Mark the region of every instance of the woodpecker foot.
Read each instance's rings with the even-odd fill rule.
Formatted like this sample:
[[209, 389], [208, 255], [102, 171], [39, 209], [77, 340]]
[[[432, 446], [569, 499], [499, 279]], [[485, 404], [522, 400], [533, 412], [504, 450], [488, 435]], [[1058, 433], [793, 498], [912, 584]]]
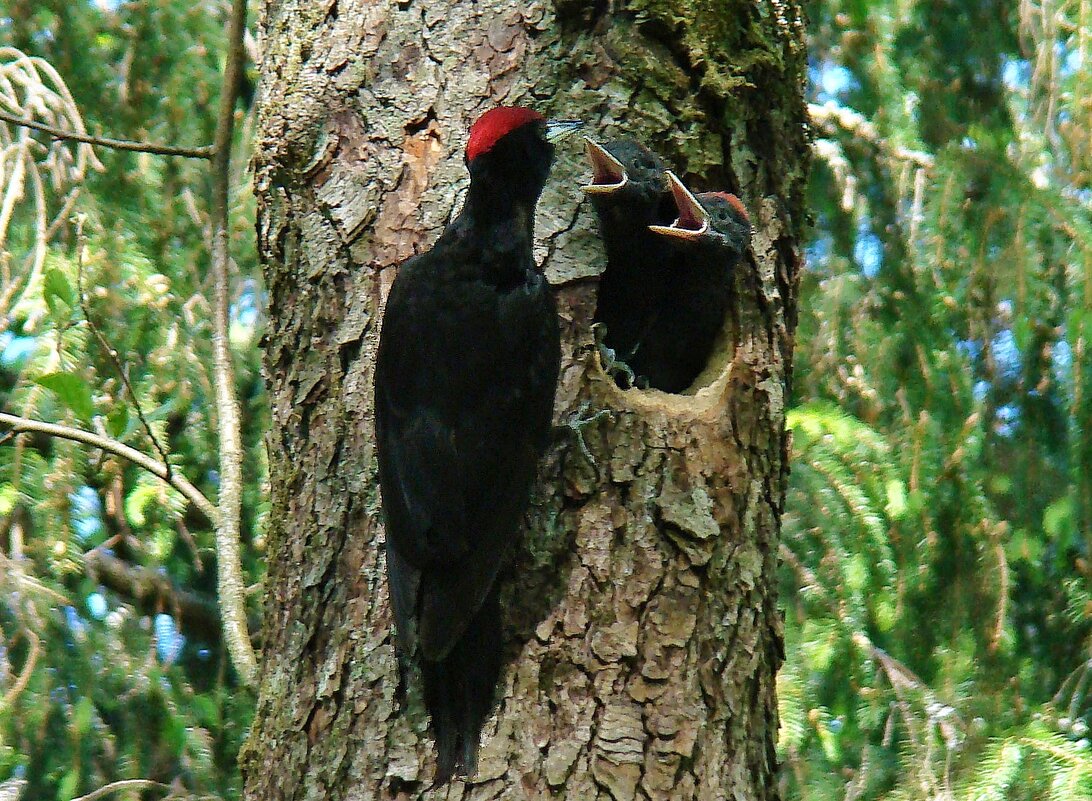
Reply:
[[[607, 332], [606, 326], [601, 323], [596, 323], [592, 329], [600, 359], [604, 372], [614, 380], [619, 387], [626, 389], [635, 386], [636, 378], [634, 371], [625, 362], [618, 358], [616, 351], [605, 344], [605, 339]], [[626, 379], [624, 385], [622, 379]]]
[[587, 445], [584, 435], [584, 429], [605, 418], [614, 419], [614, 412], [609, 409], [602, 409], [591, 414], [588, 414], [592, 404], [586, 400], [565, 424], [565, 428], [574, 433], [580, 452], [591, 466], [598, 472], [598, 464]]

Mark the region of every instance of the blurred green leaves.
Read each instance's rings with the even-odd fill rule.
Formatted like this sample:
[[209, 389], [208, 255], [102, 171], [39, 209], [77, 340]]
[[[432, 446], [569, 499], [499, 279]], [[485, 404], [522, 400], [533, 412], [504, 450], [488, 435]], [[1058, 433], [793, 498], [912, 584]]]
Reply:
[[56, 323], [62, 325], [69, 320], [77, 306], [77, 299], [75, 291], [62, 271], [54, 267], [46, 270], [43, 288], [44, 299]]
[[[21, 776], [28, 782], [23, 798], [69, 799], [121, 779], [150, 779], [200, 797], [237, 798], [239, 780], [233, 761], [251, 713], [252, 697], [238, 687], [213, 626], [188, 630], [176, 600], [145, 596], [137, 578], [148, 570], [215, 609], [216, 552], [209, 522], [162, 481], [107, 453], [59, 438], [20, 433], [0, 445], [0, 690], [11, 701], [0, 706], [0, 781]], [[3, 177], [12, 178], [15, 153], [28, 168], [0, 235], [0, 402], [5, 412], [92, 431], [159, 458], [111, 354], [113, 350], [156, 438], [169, 452], [172, 469], [187, 477], [208, 497], [216, 497], [218, 478], [209, 348], [207, 162], [78, 147], [5, 127]], [[177, 2], [105, 4], [46, 1], [8, 4], [0, 21], [0, 46], [16, 47], [29, 55], [8, 87], [32, 86], [39, 100], [25, 111], [64, 129], [77, 126], [113, 137], [202, 146], [212, 141], [220, 79], [226, 6]], [[242, 546], [248, 583], [260, 581], [264, 455], [260, 438], [267, 425], [257, 346], [263, 298], [253, 246], [253, 204], [242, 154], [233, 178], [231, 249], [241, 278], [238, 304], [251, 312], [233, 340], [249, 470]], [[129, 573], [94, 575], [85, 556], [93, 549], [103, 549]], [[245, 108], [239, 148], [250, 138]], [[15, 687], [6, 679], [26, 675], [25, 685]], [[9, 50], [0, 59], [14, 73]], [[91, 321], [108, 346], [91, 334]]]
[[55, 372], [35, 378], [35, 382], [39, 385], [51, 390], [64, 405], [74, 413], [83, 423], [90, 424], [94, 411], [94, 405], [91, 395], [90, 387], [80, 376], [70, 373]]
[[[784, 522], [788, 660], [809, 667], [784, 676], [785, 713], [799, 724], [783, 745], [789, 799], [1027, 799], [1084, 797], [1092, 755], [1085, 735], [1092, 713], [1087, 662], [1092, 638], [1092, 464], [1092, 343], [1088, 326], [1092, 266], [1090, 226], [1092, 57], [1087, 4], [975, 3], [919, 4], [832, 2], [811, 3], [811, 64], [818, 140], [810, 201], [816, 224], [802, 281], [793, 411], [794, 461]], [[836, 753], [819, 720], [827, 714], [845, 722]]]

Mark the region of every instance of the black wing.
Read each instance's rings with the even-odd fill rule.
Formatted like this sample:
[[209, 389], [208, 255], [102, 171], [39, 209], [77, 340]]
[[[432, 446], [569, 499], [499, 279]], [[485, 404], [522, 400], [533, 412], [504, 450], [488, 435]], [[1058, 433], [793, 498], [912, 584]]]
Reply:
[[380, 479], [386, 525], [389, 576], [396, 623], [407, 648], [419, 639], [425, 657], [436, 661], [446, 656], [486, 598], [525, 511], [538, 457], [548, 437], [559, 359], [556, 309], [544, 281], [506, 291], [451, 274], [433, 251], [404, 264], [388, 299], [376, 369], [376, 416]]

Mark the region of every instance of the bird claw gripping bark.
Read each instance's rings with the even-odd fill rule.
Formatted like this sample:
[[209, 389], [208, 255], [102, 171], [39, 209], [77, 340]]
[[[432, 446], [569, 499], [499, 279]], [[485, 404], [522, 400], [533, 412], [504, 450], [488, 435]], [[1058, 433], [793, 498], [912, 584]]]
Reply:
[[605, 418], [614, 419], [614, 412], [609, 409], [602, 409], [588, 416], [591, 405], [591, 401], [584, 401], [576, 412], [566, 422], [564, 427], [574, 433], [580, 451], [589, 464], [598, 472], [599, 465], [587, 445], [584, 435], [584, 429]]
[[[618, 385], [624, 389], [635, 386], [637, 382], [637, 378], [634, 372], [627, 363], [618, 358], [615, 350], [605, 344], [605, 340], [607, 333], [607, 327], [601, 323], [595, 323], [592, 328], [602, 367], [605, 373], [613, 379]], [[623, 385], [620, 379], [625, 377], [627, 384]]]
[[596, 211], [607, 264], [600, 276], [594, 320], [609, 327], [596, 341], [604, 367], [622, 389], [654, 389], [669, 393], [682, 393], [692, 386], [708, 363], [718, 334], [723, 329], [732, 293], [732, 272], [749, 242], [750, 228], [745, 208], [736, 196], [723, 192], [694, 195], [658, 155], [633, 139], [623, 139], [601, 145], [586, 139], [586, 150], [593, 177], [583, 189]]

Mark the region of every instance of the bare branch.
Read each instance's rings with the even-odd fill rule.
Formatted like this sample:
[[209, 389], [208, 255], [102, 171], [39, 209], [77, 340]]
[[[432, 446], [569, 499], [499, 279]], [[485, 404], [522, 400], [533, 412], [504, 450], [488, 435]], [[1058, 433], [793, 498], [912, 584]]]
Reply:
[[56, 139], [72, 141], [118, 150], [188, 158], [213, 159], [214, 151], [212, 146], [188, 147], [172, 146], [128, 140], [122, 140], [105, 137], [98, 137], [62, 129], [32, 120], [19, 117], [4, 111], [0, 110], [0, 121], [46, 133]]
[[29, 641], [29, 651], [22, 670], [10, 689], [4, 696], [0, 708], [8, 709], [25, 689], [29, 682], [31, 675], [41, 651], [40, 644], [40, 639], [33, 629], [25, 628], [25, 633]]
[[182, 632], [188, 635], [195, 634], [207, 640], [219, 640], [221, 635], [221, 623], [219, 611], [214, 600], [180, 587], [157, 570], [130, 564], [98, 548], [88, 552], [84, 558], [85, 569], [92, 578], [137, 605], [142, 613], [172, 612], [179, 621]]
[[176, 474], [168, 476], [168, 468], [147, 455], [127, 445], [85, 430], [36, 420], [0, 412], [0, 424], [11, 426], [12, 430], [18, 432], [36, 432], [84, 443], [101, 449], [125, 459], [155, 475], [177, 490], [206, 516], [215, 525], [218, 518], [217, 509], [199, 490], [183, 477]]
[[83, 796], [75, 797], [70, 801], [93, 801], [119, 791], [128, 789], [133, 790], [156, 789], [170, 791], [170, 786], [156, 781], [145, 779], [127, 779], [114, 782], [97, 789]]
[[50, 601], [66, 606], [74, 604], [70, 598], [46, 585], [42, 581], [27, 573], [24, 568], [24, 563], [21, 558], [17, 559], [0, 554], [0, 574], [4, 581], [10, 582], [16, 585], [15, 589], [28, 595], [37, 596], [43, 596]]
[[240, 556], [240, 523], [243, 455], [240, 419], [235, 390], [235, 379], [230, 349], [228, 316], [230, 303], [228, 203], [229, 199], [231, 150], [234, 128], [234, 114], [244, 55], [243, 38], [245, 28], [246, 0], [233, 0], [228, 35], [228, 51], [223, 79], [214, 147], [212, 213], [212, 268], [215, 290], [213, 336], [214, 377], [220, 452], [219, 522], [217, 526], [218, 584], [225, 640], [234, 665], [247, 685], [254, 685], [257, 677], [256, 658], [246, 625], [245, 592]]

